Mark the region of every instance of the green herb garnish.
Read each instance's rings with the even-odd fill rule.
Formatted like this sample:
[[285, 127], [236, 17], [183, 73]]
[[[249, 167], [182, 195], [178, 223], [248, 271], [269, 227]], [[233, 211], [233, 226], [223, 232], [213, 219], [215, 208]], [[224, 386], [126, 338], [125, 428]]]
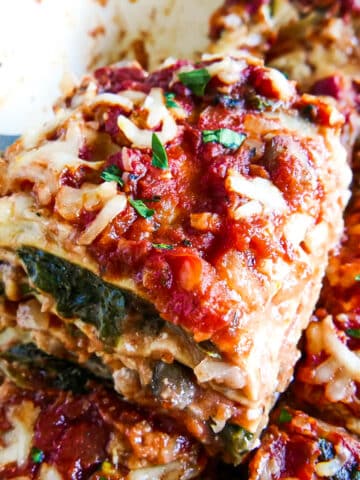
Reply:
[[168, 159], [166, 151], [159, 138], [156, 133], [152, 133], [152, 155], [153, 153], [152, 162], [152, 166], [164, 170], [168, 169], [169, 165], [168, 164]]
[[222, 128], [215, 130], [204, 130], [202, 133], [202, 139], [204, 143], [215, 142], [220, 144], [226, 147], [231, 149], [235, 149], [239, 148], [246, 138], [246, 134], [236, 132], [227, 128]]
[[164, 94], [165, 98], [165, 103], [167, 108], [177, 108], [178, 106], [178, 105], [174, 100], [175, 98], [175, 94], [171, 92], [167, 92]]
[[152, 245], [154, 248], [166, 250], [170, 250], [174, 249], [174, 246], [169, 244], [161, 243], [152, 243]]
[[287, 423], [291, 421], [292, 420], [292, 416], [285, 408], [281, 409], [278, 420], [280, 424], [281, 423]]
[[[353, 470], [351, 474], [351, 480], [360, 480], [360, 471], [358, 470]], [[353, 467], [356, 468], [356, 467], [357, 466]]]
[[129, 201], [132, 207], [136, 210], [138, 214], [144, 218], [149, 218], [153, 216], [155, 212], [153, 209], [149, 209], [144, 203], [142, 200], [136, 200], [129, 198]]
[[356, 274], [358, 275], [355, 275], [354, 279], [355, 281], [359, 281], [360, 283], [360, 274]]
[[32, 459], [34, 463], [42, 463], [45, 457], [44, 452], [38, 448], [37, 447], [33, 447], [31, 451], [31, 459]]
[[358, 328], [356, 329], [348, 329], [346, 330], [346, 334], [354, 338], [355, 338], [359, 339], [360, 337], [360, 329]]
[[230, 457], [232, 462], [237, 466], [243, 459], [245, 454], [250, 450], [254, 435], [242, 427], [234, 424], [227, 423], [224, 428], [219, 434], [220, 438], [223, 440], [226, 450]]
[[192, 242], [190, 240], [186, 239], [185, 238], [182, 242], [183, 245], [187, 247], [191, 247], [192, 246]]
[[178, 74], [178, 76], [181, 82], [192, 91], [195, 95], [199, 96], [203, 96], [207, 85], [211, 78], [211, 76], [206, 68], [201, 68], [203, 69], [194, 70], [187, 72], [182, 72]]
[[100, 176], [103, 180], [109, 182], [114, 181], [116, 182], [121, 186], [125, 185], [121, 177], [122, 174], [119, 168], [115, 165], [111, 165], [109, 166], [103, 170]]

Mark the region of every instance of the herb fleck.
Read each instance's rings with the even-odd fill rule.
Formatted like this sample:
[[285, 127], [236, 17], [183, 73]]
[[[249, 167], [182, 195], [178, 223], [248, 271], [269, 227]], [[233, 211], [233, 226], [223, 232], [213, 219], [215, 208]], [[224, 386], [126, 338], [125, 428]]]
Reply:
[[38, 448], [37, 447], [33, 447], [31, 451], [31, 459], [32, 459], [34, 463], [42, 463], [45, 457], [44, 452]]
[[174, 249], [174, 246], [169, 244], [161, 243], [152, 243], [152, 245], [154, 248], [166, 250], [170, 250]]
[[109, 166], [103, 170], [100, 176], [103, 180], [109, 182], [114, 181], [116, 182], [121, 186], [125, 185], [121, 177], [122, 174], [119, 168], [115, 165], [111, 165]]
[[292, 420], [292, 416], [285, 408], [281, 409], [278, 420], [280, 424], [281, 423], [287, 423], [291, 421]]
[[166, 151], [159, 138], [156, 133], [152, 133], [152, 151], [153, 155], [152, 160], [152, 166], [164, 170], [168, 169], [169, 165], [168, 164], [168, 159]]
[[205, 89], [211, 78], [211, 76], [206, 68], [194, 70], [187, 72], [182, 72], [178, 74], [178, 76], [181, 82], [192, 91], [195, 95], [199, 96], [203, 96], [205, 92]]
[[232, 130], [225, 128], [214, 130], [204, 130], [202, 133], [202, 139], [204, 143], [215, 142], [220, 144], [226, 147], [231, 149], [235, 149], [239, 148], [246, 138], [246, 134], [236, 132]]
[[355, 328], [353, 329], [348, 329], [346, 330], [346, 334], [354, 338], [360, 338], [360, 328]]
[[178, 106], [178, 105], [175, 101], [175, 94], [171, 92], [167, 92], [164, 94], [165, 98], [165, 103], [167, 108], [177, 108]]
[[142, 200], [136, 200], [129, 198], [129, 201], [132, 207], [136, 210], [138, 214], [144, 218], [149, 218], [153, 216], [155, 212], [153, 209], [149, 209], [144, 203]]

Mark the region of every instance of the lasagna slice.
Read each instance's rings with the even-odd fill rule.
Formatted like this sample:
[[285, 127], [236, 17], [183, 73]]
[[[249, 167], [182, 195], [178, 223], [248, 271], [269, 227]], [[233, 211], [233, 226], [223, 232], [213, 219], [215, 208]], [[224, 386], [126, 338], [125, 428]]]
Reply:
[[170, 61], [151, 75], [135, 64], [121, 64], [103, 68], [86, 78], [80, 87], [58, 105], [56, 122], [38, 134], [25, 137], [8, 150], [1, 165], [0, 231], [1, 273], [5, 302], [21, 302], [14, 315], [17, 323], [37, 332], [39, 321], [45, 333], [33, 335], [50, 349], [52, 338], [74, 352], [81, 363], [95, 355], [112, 374], [116, 389], [128, 400], [174, 417], [212, 453], [221, 453], [227, 462], [239, 463], [248, 450], [254, 448], [276, 397], [288, 386], [299, 353], [296, 346], [317, 299], [329, 249], [335, 246], [343, 229], [342, 212], [347, 201], [350, 172], [339, 138], [343, 117], [330, 103], [308, 95], [298, 96], [294, 85], [277, 70], [264, 67], [260, 59], [239, 55], [235, 57], [206, 57], [196, 65], [183, 61]]
[[102, 385], [83, 369], [74, 364], [48, 356], [36, 348], [34, 344], [18, 342], [21, 335], [13, 329], [6, 329], [1, 334], [0, 368], [6, 375], [0, 386], [0, 475], [1, 479], [44, 480], [67, 480], [71, 478], [86, 480], [147, 480], [184, 480], [197, 477], [206, 465], [206, 458], [200, 446], [166, 417], [160, 416], [127, 403], [106, 386]]
[[272, 415], [273, 419], [262, 439], [262, 444], [249, 464], [249, 480], [293, 479], [314, 480], [327, 478], [332, 479], [358, 479], [360, 474], [360, 443], [358, 439], [353, 437], [343, 429], [320, 421], [298, 410], [285, 406], [277, 408]]
[[359, 246], [360, 224], [359, 218], [360, 208], [359, 181], [359, 152], [356, 152], [354, 162], [354, 173], [353, 196], [345, 217], [345, 237], [341, 246], [330, 258], [324, 285], [322, 290], [318, 309], [315, 313], [314, 320], [307, 329], [304, 340], [303, 357], [298, 368], [294, 388], [295, 396], [306, 405], [316, 409], [324, 416], [344, 426], [360, 435], [360, 410], [359, 406], [360, 364], [359, 356], [360, 344], [360, 319], [359, 315], [360, 297], [360, 269]]

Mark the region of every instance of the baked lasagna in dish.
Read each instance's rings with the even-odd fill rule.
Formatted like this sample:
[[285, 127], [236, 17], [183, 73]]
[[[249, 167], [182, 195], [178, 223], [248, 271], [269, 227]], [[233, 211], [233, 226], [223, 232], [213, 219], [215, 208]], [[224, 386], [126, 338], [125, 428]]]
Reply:
[[343, 228], [342, 213], [349, 196], [350, 171], [340, 139], [343, 117], [328, 101], [296, 92], [295, 85], [275, 69], [264, 67], [261, 59], [241, 54], [230, 57], [206, 57], [196, 65], [183, 61], [171, 61], [150, 75], [134, 63], [104, 67], [85, 79], [79, 88], [58, 104], [56, 122], [37, 134], [20, 140], [8, 150], [1, 165], [0, 231], [3, 328], [18, 326], [27, 331], [32, 342], [50, 354], [65, 355], [69, 351], [76, 361], [85, 364], [94, 357], [113, 379], [115, 388], [126, 400], [175, 419], [212, 454], [220, 454], [226, 462], [237, 463], [255, 446], [277, 396], [288, 386], [298, 354], [297, 343], [318, 298], [329, 250], [337, 244]]
[[64, 480], [68, 479], [91, 480], [183, 480], [197, 477], [204, 468], [207, 460], [200, 446], [168, 418], [126, 403], [107, 386], [98, 382], [95, 377], [75, 364], [44, 354], [31, 343], [22, 343], [20, 334], [13, 329], [6, 329], [0, 336], [2, 351], [0, 357], [0, 368], [8, 378], [3, 380], [0, 387], [0, 478], [8, 480]]
[[341, 479], [352, 480], [359, 478], [360, 472], [360, 443], [358, 439], [353, 437], [343, 429], [320, 421], [288, 406], [282, 405], [272, 415], [272, 421], [262, 439], [262, 444], [249, 464], [249, 480], [291, 479], [314, 480], [327, 478], [339, 480]]
[[240, 50], [250, 51], [264, 59], [266, 64], [282, 71], [292, 80], [296, 80], [302, 91], [320, 95], [332, 96], [347, 119], [343, 132], [343, 142], [350, 152], [360, 132], [360, 121], [359, 117], [360, 105], [360, 2], [333, 0], [297, 1], [283, 0], [254, 2], [243, 0], [229, 0], [214, 14], [210, 22], [210, 31], [212, 38], [211, 51], [225, 53]]

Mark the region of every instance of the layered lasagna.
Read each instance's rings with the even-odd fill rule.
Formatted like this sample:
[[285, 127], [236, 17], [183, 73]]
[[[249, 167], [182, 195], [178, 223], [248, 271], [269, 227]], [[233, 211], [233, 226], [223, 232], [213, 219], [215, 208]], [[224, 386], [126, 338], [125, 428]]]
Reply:
[[90, 480], [185, 480], [197, 477], [206, 465], [207, 460], [200, 446], [168, 418], [126, 403], [106, 384], [98, 382], [95, 376], [73, 363], [44, 354], [31, 343], [25, 341], [24, 332], [8, 329], [0, 334], [2, 351], [0, 355], [0, 369], [8, 379], [2, 379], [0, 391], [0, 478], [8, 480], [65, 480], [69, 479]]
[[303, 412], [292, 408], [285, 404], [278, 407], [272, 415], [272, 421], [262, 440], [262, 444], [249, 465], [249, 480], [296, 479], [307, 480], [334, 479], [338, 480], [343, 479], [354, 480], [360, 477], [360, 443], [358, 439], [352, 436], [343, 429], [323, 422], [311, 417]]
[[150, 75], [134, 63], [104, 67], [85, 79], [79, 88], [58, 104], [56, 121], [38, 134], [22, 138], [8, 150], [1, 165], [0, 232], [0, 271], [2, 291], [2, 328], [22, 328], [29, 340], [47, 353], [86, 365], [96, 363], [126, 400], [177, 421], [210, 452], [235, 465], [255, 446], [277, 396], [288, 386], [298, 354], [297, 343], [318, 298], [329, 250], [337, 244], [342, 231], [342, 213], [349, 196], [350, 171], [340, 139], [343, 117], [327, 100], [297, 93], [295, 85], [277, 70], [268, 68], [256, 57], [240, 54], [228, 57], [206, 57], [195, 65], [185, 61], [171, 61]]
[[353, 196], [345, 217], [346, 222], [345, 235], [342, 245], [330, 258], [326, 276], [319, 303], [312, 322], [306, 332], [303, 350], [303, 357], [298, 369], [294, 386], [294, 393], [299, 401], [321, 413], [326, 418], [346, 427], [355, 433], [360, 434], [359, 383], [359, 366], [360, 330], [359, 303], [360, 297], [359, 282], [360, 278], [359, 273], [360, 268], [359, 259], [359, 213], [360, 209], [359, 184], [359, 152], [356, 150], [354, 161], [354, 175]]

